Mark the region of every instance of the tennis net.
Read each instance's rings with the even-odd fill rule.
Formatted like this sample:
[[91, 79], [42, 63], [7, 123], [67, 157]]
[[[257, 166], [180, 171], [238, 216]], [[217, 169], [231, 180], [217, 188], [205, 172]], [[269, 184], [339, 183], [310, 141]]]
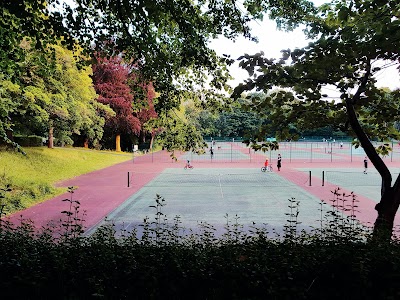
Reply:
[[[183, 173], [170, 173], [166, 172], [159, 174], [145, 186], [152, 187], [167, 186], [203, 187], [224, 186], [258, 187], [262, 186], [266, 187], [281, 186], [290, 186], [294, 184], [279, 175], [272, 172], [246, 173], [221, 173], [215, 174], [211, 173], [207, 174], [201, 173], [194, 173], [194, 171], [190, 171]], [[135, 183], [135, 177], [145, 175], [143, 174], [132, 174], [133, 177], [131, 181], [134, 186]]]

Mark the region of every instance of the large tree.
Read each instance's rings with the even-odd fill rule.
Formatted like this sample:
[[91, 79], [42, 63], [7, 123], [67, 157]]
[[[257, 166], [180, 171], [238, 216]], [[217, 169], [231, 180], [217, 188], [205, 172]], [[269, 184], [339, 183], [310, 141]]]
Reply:
[[7, 115], [13, 123], [17, 132], [24, 134], [36, 134], [49, 137], [49, 148], [53, 147], [53, 135], [62, 143], [72, 143], [72, 134], [82, 135], [89, 140], [94, 143], [101, 138], [103, 131], [104, 118], [101, 116], [111, 112], [108, 108], [96, 102], [97, 95], [92, 85], [90, 68], [78, 68], [76, 56], [80, 55], [79, 49], [73, 52], [57, 45], [49, 46], [48, 51], [34, 50], [28, 41], [24, 47], [24, 61], [20, 62], [21, 70], [17, 78], [21, 92], [12, 102], [3, 103], [13, 109]]
[[[394, 129], [394, 123], [400, 119], [399, 93], [385, 91], [376, 87], [376, 76], [388, 66], [398, 64], [400, 56], [400, 3], [396, 1], [352, 0], [354, 1], [337, 1], [321, 6], [318, 14], [303, 17], [303, 22], [306, 26], [308, 37], [313, 40], [304, 48], [283, 50], [281, 59], [266, 59], [262, 53], [242, 56], [240, 65], [247, 70], [252, 77], [235, 89], [233, 97], [240, 97], [242, 91], [256, 89], [266, 92], [277, 86], [284, 89], [255, 104], [263, 107], [274, 104], [278, 110], [284, 110], [288, 120], [283, 120], [283, 125], [294, 120], [310, 127], [322, 126], [326, 124], [333, 124], [343, 130], [352, 133], [363, 148], [382, 178], [381, 198], [376, 207], [378, 214], [375, 224], [374, 231], [376, 237], [380, 236], [389, 239], [392, 233], [394, 219], [400, 203], [400, 176], [393, 181], [391, 173], [380, 156], [390, 150], [388, 145], [375, 149], [371, 141], [372, 137], [383, 141], [399, 137], [398, 131]], [[324, 86], [339, 93], [338, 101], [329, 100], [323, 92]], [[280, 25], [285, 25], [284, 19]]]
[[116, 56], [108, 59], [106, 58], [99, 58], [97, 64], [93, 65], [93, 80], [96, 91], [99, 95], [98, 102], [108, 105], [114, 110], [115, 115], [106, 119], [106, 125], [115, 137], [115, 141], [116, 151], [121, 151], [120, 141], [121, 137], [121, 134], [128, 134], [139, 135], [141, 128], [141, 123], [137, 116], [134, 115], [133, 107], [134, 97], [128, 82], [129, 74], [130, 70], [120, 57]]

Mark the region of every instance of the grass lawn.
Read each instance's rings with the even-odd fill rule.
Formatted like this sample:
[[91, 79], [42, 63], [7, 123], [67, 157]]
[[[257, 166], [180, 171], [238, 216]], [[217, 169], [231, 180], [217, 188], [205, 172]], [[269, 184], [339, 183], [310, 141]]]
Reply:
[[5, 199], [6, 209], [6, 213], [11, 213], [23, 209], [60, 194], [66, 189], [53, 187], [55, 183], [60, 181], [126, 161], [131, 159], [132, 155], [128, 153], [118, 153], [110, 151], [100, 151], [81, 148], [59, 148], [49, 149], [45, 147], [33, 147], [31, 148], [24, 148], [27, 154], [26, 156], [16, 152], [0, 150], [0, 188], [4, 188], [8, 183], [12, 189], [12, 192], [7, 193]]

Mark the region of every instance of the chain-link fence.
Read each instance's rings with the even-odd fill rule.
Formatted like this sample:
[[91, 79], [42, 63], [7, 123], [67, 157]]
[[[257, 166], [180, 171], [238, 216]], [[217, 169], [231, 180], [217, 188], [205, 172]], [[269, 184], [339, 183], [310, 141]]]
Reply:
[[[148, 162], [175, 162], [175, 158], [179, 161], [184, 162], [188, 160], [194, 163], [232, 162], [239, 163], [262, 163], [268, 158], [271, 164], [275, 164], [278, 154], [281, 154], [283, 163], [298, 162], [303, 162], [307, 163], [318, 162], [362, 162], [366, 155], [362, 147], [356, 148], [348, 141], [311, 141], [289, 142], [279, 142], [279, 150], [256, 151], [240, 141], [233, 140], [229, 141], [224, 141], [215, 140], [207, 142], [207, 148], [203, 149], [203, 152], [199, 154], [194, 152], [175, 151], [166, 156], [163, 152], [157, 151], [157, 152], [150, 150], [145, 157], [140, 158]], [[388, 156], [383, 157], [384, 161], [389, 162], [400, 161], [400, 144], [392, 142], [390, 145], [393, 150]], [[374, 146], [377, 147], [383, 143], [373, 142]], [[135, 152], [132, 157], [135, 159]]]

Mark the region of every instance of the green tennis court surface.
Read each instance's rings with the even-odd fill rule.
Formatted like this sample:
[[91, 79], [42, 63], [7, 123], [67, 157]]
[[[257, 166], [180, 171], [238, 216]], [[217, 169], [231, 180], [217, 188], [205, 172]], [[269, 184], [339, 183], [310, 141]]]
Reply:
[[[320, 227], [321, 201], [305, 191], [297, 185], [280, 176], [278, 172], [266, 173], [261, 172], [259, 168], [214, 168], [187, 170], [172, 168], [168, 168], [124, 202], [124, 203], [107, 216], [107, 220], [100, 223], [112, 222], [115, 226], [117, 232], [123, 230], [131, 231], [135, 226], [140, 233], [140, 225], [147, 216], [151, 222], [155, 220], [156, 209], [149, 206], [155, 205], [155, 198], [157, 194], [163, 196], [166, 204], [161, 211], [172, 226], [174, 217], [180, 216], [183, 228], [197, 230], [199, 222], [205, 222], [215, 227], [218, 233], [222, 233], [227, 221], [235, 222], [235, 217], [246, 228], [254, 223], [260, 227], [266, 226], [271, 231], [281, 232], [289, 217], [287, 215], [290, 211], [288, 199], [294, 198], [300, 202], [298, 220], [299, 224], [298, 228]], [[134, 174], [131, 185], [135, 185], [135, 176], [141, 176], [141, 174]], [[328, 206], [323, 208], [328, 211]]]
[[[345, 189], [353, 191], [357, 195], [366, 197], [377, 203], [378, 203], [380, 199], [381, 177], [375, 169], [370, 168], [366, 174], [363, 173], [364, 169], [363, 168], [355, 169], [342, 169], [325, 167], [326, 168], [303, 168], [297, 169], [306, 172], [312, 169], [312, 176], [322, 179], [323, 175], [325, 181]], [[400, 168], [390, 168], [391, 173], [394, 181], [398, 176], [400, 172]]]

